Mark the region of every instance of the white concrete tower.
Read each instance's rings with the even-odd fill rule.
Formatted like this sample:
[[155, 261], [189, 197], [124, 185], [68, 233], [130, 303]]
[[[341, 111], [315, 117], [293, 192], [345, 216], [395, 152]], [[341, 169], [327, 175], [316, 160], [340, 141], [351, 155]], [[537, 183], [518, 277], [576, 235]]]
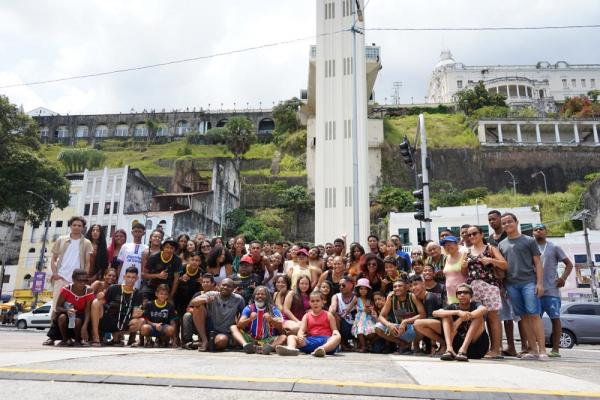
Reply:
[[[367, 87], [365, 67], [365, 42], [363, 34], [358, 33], [354, 42], [351, 29], [355, 21], [355, 0], [317, 0], [317, 35], [316, 56], [315, 153], [315, 243], [324, 243], [332, 240], [346, 232], [348, 243], [359, 240], [365, 246], [369, 228], [368, 140], [367, 135]], [[358, 187], [358, 205], [353, 194], [353, 137], [356, 133], [357, 141]], [[356, 81], [356, 91], [357, 105], [355, 112], [356, 119], [353, 125], [354, 104], [353, 93], [354, 78]], [[365, 22], [356, 21], [356, 26], [361, 32]], [[355, 234], [355, 222], [358, 222], [358, 239]], [[359, 0], [360, 7], [363, 8], [363, 0]], [[359, 207], [357, 214], [354, 207]], [[357, 57], [354, 63], [353, 54]]]

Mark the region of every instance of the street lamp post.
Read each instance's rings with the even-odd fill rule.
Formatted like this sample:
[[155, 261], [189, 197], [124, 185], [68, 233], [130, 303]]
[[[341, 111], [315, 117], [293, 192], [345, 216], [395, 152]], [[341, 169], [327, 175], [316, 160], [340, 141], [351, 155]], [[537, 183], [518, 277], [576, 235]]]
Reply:
[[[43, 201], [48, 205], [47, 216], [45, 221], [45, 225], [41, 248], [38, 262], [36, 266], [36, 271], [41, 272], [43, 268], [46, 249], [47, 236], [50, 223], [51, 215], [53, 207], [53, 202], [47, 200], [37, 193], [28, 190], [26, 192], [37, 197]], [[34, 301], [32, 305], [31, 309], [33, 309], [37, 306], [38, 298], [39, 294], [36, 292], [34, 296]]]
[[504, 172], [510, 175], [512, 181], [513, 191], [513, 196], [516, 196], [516, 181], [515, 177], [510, 171], [506, 170]]
[[546, 177], [543, 171], [541, 170], [540, 170], [536, 172], [532, 174], [531, 173], [531, 178], [534, 178], [539, 175], [542, 175], [544, 183], [545, 194], [548, 195], [548, 190]]
[[476, 210], [476, 218], [477, 224], [479, 227], [480, 223], [479, 206], [479, 202], [480, 198], [478, 196], [475, 200]]

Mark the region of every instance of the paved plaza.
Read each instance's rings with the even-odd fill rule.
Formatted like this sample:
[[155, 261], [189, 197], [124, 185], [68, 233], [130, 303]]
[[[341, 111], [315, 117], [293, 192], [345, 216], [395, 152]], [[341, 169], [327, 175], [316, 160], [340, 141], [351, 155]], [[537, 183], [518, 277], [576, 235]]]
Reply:
[[92, 392], [95, 399], [136, 398], [159, 397], [163, 399], [178, 398], [189, 395], [223, 399], [246, 397], [250, 390], [255, 398], [303, 399], [307, 398], [324, 399], [382, 397], [444, 399], [600, 398], [600, 346], [580, 346], [572, 350], [565, 350], [561, 359], [544, 362], [509, 359], [498, 361], [445, 362], [427, 357], [347, 353], [321, 359], [305, 356], [285, 358], [274, 355], [246, 355], [240, 352], [210, 353], [173, 349], [92, 348], [52, 348], [40, 346], [45, 336], [42, 331], [20, 331], [3, 327], [0, 331], [0, 378], [4, 384], [3, 399], [54, 399], [63, 393], [69, 393], [68, 398], [84, 398]]

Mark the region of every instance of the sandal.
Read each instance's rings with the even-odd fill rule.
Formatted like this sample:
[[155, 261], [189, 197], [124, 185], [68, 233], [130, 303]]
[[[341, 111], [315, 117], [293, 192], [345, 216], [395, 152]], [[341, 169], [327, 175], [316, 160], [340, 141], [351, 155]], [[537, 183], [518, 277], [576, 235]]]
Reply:
[[206, 343], [200, 343], [198, 346], [198, 351], [201, 352], [206, 352], [207, 350], [208, 344]]
[[458, 352], [456, 356], [455, 357], [456, 360], [462, 362], [468, 362], [469, 360], [466, 354], [467, 353], [462, 352]]
[[53, 346], [55, 345], [55, 341], [49, 338], [50, 339], [48, 339], [41, 344], [44, 346]]
[[91, 347], [102, 347], [102, 346], [101, 342], [97, 341], [92, 341], [91, 343]]
[[146, 341], [145, 340], [144, 347], [147, 348], [152, 348], [154, 347], [154, 343], [151, 339]]
[[72, 344], [68, 341], [61, 340], [56, 346], [59, 347], [70, 347], [71, 345]]
[[452, 351], [446, 351], [440, 358], [440, 360], [445, 361], [454, 361], [456, 356]]
[[195, 344], [192, 342], [186, 342], [182, 347], [183, 349], [190, 350], [194, 350], [195, 348]]

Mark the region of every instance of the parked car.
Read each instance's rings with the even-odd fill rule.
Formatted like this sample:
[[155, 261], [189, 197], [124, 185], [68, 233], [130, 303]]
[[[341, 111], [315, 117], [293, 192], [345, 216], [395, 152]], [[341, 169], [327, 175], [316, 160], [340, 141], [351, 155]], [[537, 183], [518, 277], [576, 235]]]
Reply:
[[49, 328], [51, 324], [52, 306], [52, 302], [48, 302], [43, 305], [29, 312], [19, 314], [17, 317], [17, 321], [16, 325], [18, 329], [36, 328], [41, 329], [45, 328]]
[[[560, 348], [571, 348], [576, 344], [600, 344], [600, 303], [577, 301], [563, 304], [561, 308], [561, 317], [562, 331], [559, 344]], [[543, 320], [546, 342], [551, 343], [552, 328], [550, 319], [544, 313]]]

